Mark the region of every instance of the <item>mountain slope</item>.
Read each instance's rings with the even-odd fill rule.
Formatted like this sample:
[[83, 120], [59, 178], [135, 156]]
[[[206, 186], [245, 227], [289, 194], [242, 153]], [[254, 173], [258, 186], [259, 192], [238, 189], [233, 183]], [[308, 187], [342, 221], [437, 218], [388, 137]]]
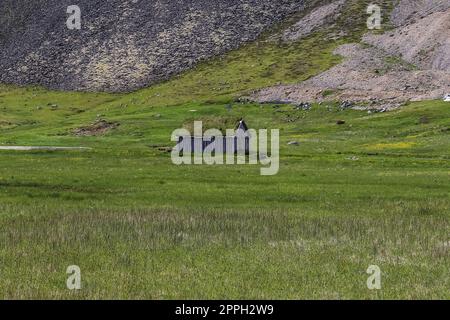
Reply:
[[306, 1], [302, 0], [188, 0], [176, 1], [112, 0], [107, 2], [98, 0], [78, 0], [82, 15], [82, 30], [68, 30], [65, 23], [68, 16], [65, 9], [73, 3], [68, 0], [40, 0], [31, 2], [26, 0], [3, 0], [0, 6], [0, 30], [4, 30], [0, 35], [0, 68], [5, 71], [0, 74], [0, 82], [20, 84], [38, 84], [57, 89], [119, 92], [137, 89], [166, 79], [191, 67], [200, 61], [236, 48], [243, 43], [256, 39], [264, 30], [295, 12], [304, 9]]
[[[345, 60], [331, 69], [304, 82], [292, 85], [281, 85], [264, 89], [252, 95], [252, 99], [261, 102], [283, 102], [298, 103], [304, 101], [315, 101], [348, 100], [358, 103], [360, 107], [368, 107], [382, 109], [397, 107], [408, 101], [440, 99], [450, 91], [450, 58], [449, 54], [450, 44], [450, 3], [439, 0], [423, 0], [403, 1], [396, 2], [389, 22], [396, 28], [382, 32], [367, 32], [362, 38], [361, 44], [344, 45], [333, 52]], [[302, 20], [309, 21], [307, 17]], [[340, 14], [342, 10], [335, 13]]]

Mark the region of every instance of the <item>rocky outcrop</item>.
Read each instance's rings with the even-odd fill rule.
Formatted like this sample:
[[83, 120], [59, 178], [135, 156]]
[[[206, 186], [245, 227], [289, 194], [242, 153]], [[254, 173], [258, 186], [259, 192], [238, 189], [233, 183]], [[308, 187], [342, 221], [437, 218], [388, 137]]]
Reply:
[[[200, 61], [236, 48], [245, 42], [254, 40], [265, 30], [293, 13], [303, 9], [307, 0], [157, 0], [76, 0], [2, 0], [0, 6], [0, 82], [19, 84], [37, 84], [56, 89], [118, 92], [134, 90], [163, 80], [190, 68]], [[76, 3], [82, 11], [82, 30], [70, 30], [66, 27], [67, 7]]]

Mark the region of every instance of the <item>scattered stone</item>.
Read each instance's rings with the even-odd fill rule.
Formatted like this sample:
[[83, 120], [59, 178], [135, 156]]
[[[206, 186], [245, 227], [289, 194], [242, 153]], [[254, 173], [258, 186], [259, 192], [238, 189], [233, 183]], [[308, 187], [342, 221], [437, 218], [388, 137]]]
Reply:
[[348, 101], [343, 101], [340, 106], [340, 109], [345, 110], [345, 109], [349, 109], [355, 106], [354, 105], [352, 102]]
[[248, 103], [252, 101], [249, 97], [238, 97], [239, 98], [235, 99], [235, 102], [243, 104]]
[[381, 108], [382, 109], [377, 108], [369, 109], [368, 112], [368, 114], [377, 113], [384, 113], [388, 111], [389, 111], [389, 109], [385, 107]]
[[298, 146], [300, 143], [297, 141], [292, 141], [288, 142], [288, 145]]
[[450, 102], [450, 94], [446, 94], [443, 99], [443, 101], [448, 102]]
[[343, 125], [347, 122], [344, 120], [339, 120], [335, 123], [338, 125]]
[[307, 111], [311, 110], [312, 107], [310, 103], [306, 103], [302, 102], [294, 106], [294, 110], [300, 110]]

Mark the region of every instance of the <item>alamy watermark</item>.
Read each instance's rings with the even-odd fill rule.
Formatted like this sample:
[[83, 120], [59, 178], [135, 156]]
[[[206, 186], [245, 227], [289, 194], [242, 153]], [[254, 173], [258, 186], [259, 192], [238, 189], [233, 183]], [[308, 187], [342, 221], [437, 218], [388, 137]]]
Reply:
[[203, 132], [203, 125], [202, 121], [195, 121], [193, 134], [183, 128], [174, 130], [171, 137], [172, 142], [178, 142], [173, 149], [171, 155], [172, 162], [177, 165], [205, 164], [210, 165], [221, 165], [244, 164], [257, 165], [258, 163], [264, 166], [260, 171], [261, 175], [276, 175], [279, 170], [279, 129], [274, 129], [270, 130], [270, 156], [268, 150], [268, 129], [261, 129], [257, 131], [253, 129], [248, 129], [243, 121], [241, 121], [237, 130], [227, 129], [225, 136], [219, 129], [209, 129]]
[[71, 275], [67, 278], [66, 285], [69, 290], [80, 290], [81, 288], [81, 270], [79, 266], [75, 265], [70, 265], [66, 270], [66, 274]]
[[370, 290], [380, 290], [381, 288], [381, 270], [379, 266], [375, 265], [370, 265], [367, 270], [366, 273], [370, 275], [367, 280], [367, 288]]
[[381, 29], [382, 20], [381, 7], [378, 5], [374, 4], [370, 4], [367, 9], [367, 14], [371, 15], [367, 18], [367, 28], [370, 30], [378, 29], [377, 30]]
[[69, 30], [80, 30], [81, 28], [81, 10], [79, 6], [75, 5], [72, 5], [67, 7], [67, 14], [69, 14], [69, 16], [66, 22], [66, 25]]

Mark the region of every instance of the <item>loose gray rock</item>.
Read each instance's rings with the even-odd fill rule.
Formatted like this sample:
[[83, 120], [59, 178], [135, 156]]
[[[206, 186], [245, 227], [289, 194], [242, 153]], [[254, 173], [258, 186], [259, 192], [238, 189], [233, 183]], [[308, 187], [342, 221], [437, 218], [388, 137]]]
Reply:
[[[198, 62], [237, 48], [244, 43], [255, 40], [261, 33], [288, 16], [305, 8], [308, 2], [304, 0], [187, 0], [180, 1], [166, 0], [151, 1], [137, 0], [78, 0], [74, 3], [70, 0], [0, 0], [0, 82], [23, 85], [34, 84], [42, 85], [52, 89], [94, 91], [125, 92], [137, 89], [165, 80], [194, 66]], [[74, 4], [80, 7], [82, 15], [82, 30], [69, 30], [66, 25], [68, 6]]]

